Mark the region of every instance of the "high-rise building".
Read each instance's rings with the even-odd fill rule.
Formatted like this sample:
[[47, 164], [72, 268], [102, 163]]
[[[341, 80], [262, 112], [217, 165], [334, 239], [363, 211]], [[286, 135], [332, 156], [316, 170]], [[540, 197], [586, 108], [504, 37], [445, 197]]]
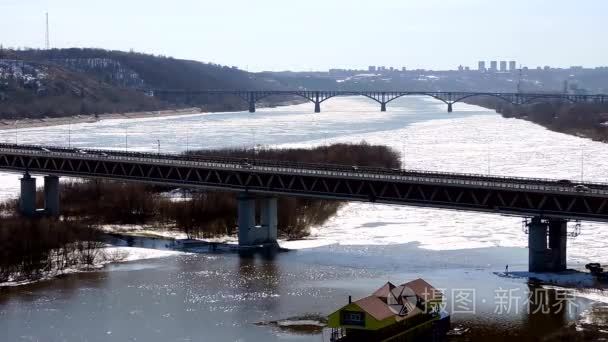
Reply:
[[490, 71], [494, 71], [494, 72], [498, 70], [498, 65], [497, 61], [491, 61], [490, 64]]
[[478, 70], [484, 72], [482, 71], [486, 71], [486, 65], [485, 61], [479, 61], [478, 64]]
[[507, 70], [507, 62], [505, 61], [500, 61], [500, 71], [502, 72], [506, 72]]
[[374, 66], [368, 66], [368, 72], [374, 72], [376, 71], [376, 67]]
[[516, 65], [516, 61], [509, 61], [509, 70], [511, 71], [515, 71], [517, 69]]

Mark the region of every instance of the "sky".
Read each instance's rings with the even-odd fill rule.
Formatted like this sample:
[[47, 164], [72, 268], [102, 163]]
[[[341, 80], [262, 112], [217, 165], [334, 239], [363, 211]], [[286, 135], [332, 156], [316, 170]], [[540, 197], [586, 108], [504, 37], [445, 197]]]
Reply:
[[305, 71], [338, 68], [366, 69], [370, 65], [431, 69], [455, 69], [459, 64], [476, 68], [478, 60], [515, 60], [524, 66], [534, 67], [548, 65], [556, 67], [608, 65], [607, 24], [608, 0], [359, 0], [171, 0], [0, 0], [0, 43], [6, 47], [24, 47], [43, 48], [45, 44], [45, 12], [49, 12], [51, 47], [92, 47], [143, 52], [236, 66], [250, 71], [279, 70]]

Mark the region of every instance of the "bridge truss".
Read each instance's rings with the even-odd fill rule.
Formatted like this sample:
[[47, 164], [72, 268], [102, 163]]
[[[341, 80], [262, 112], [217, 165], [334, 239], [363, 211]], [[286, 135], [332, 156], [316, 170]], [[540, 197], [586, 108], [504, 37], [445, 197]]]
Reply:
[[210, 157], [190, 157], [171, 155], [71, 149], [52, 147], [42, 147], [0, 144], [0, 170], [49, 175], [141, 182], [179, 187], [227, 190], [245, 193], [297, 196], [352, 201], [365, 201], [383, 203], [529, 216], [600, 221], [608, 221], [608, 184], [585, 183], [584, 190], [552, 180], [441, 173], [317, 164], [299, 164], [295, 163]]

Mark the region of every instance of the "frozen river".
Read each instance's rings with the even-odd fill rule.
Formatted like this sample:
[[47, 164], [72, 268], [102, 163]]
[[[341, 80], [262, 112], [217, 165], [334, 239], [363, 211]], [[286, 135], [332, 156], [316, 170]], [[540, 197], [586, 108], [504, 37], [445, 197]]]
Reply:
[[[348, 295], [363, 297], [388, 280], [399, 283], [421, 276], [448, 293], [455, 289], [476, 288], [479, 307], [473, 315], [453, 315], [453, 321], [484, 332], [485, 336], [512, 334], [531, 338], [552, 332], [572, 321], [581, 324], [580, 316], [598, 326], [606, 326], [606, 310], [598, 311], [582, 300], [576, 308], [559, 315], [540, 315], [522, 312], [496, 313], [493, 298], [497, 288], [516, 288], [523, 295], [530, 289], [524, 280], [496, 276], [508, 263], [513, 271], [527, 269], [526, 235], [522, 231], [521, 218], [496, 215], [362, 203], [349, 203], [324, 225], [313, 228], [310, 240], [287, 243], [301, 248], [296, 251], [270, 256], [241, 257], [231, 253], [207, 253], [169, 257], [110, 266], [101, 272], [71, 275], [50, 281], [0, 292], [0, 327], [10, 341], [217, 341], [323, 340], [321, 335], [298, 335], [252, 323], [312, 314], [326, 315], [345, 302]], [[313, 114], [311, 104], [259, 110], [255, 113], [215, 113], [124, 121], [118, 120], [1, 132], [0, 141], [60, 145], [99, 148], [157, 151], [159, 142], [162, 152], [178, 152], [193, 149], [262, 145], [276, 147], [321, 145], [336, 142], [366, 142], [389, 145], [404, 155], [404, 167], [416, 169], [580, 180], [606, 182], [608, 150], [604, 144], [549, 131], [526, 121], [503, 118], [493, 111], [459, 103], [449, 115], [443, 103], [424, 97], [408, 97], [393, 101], [385, 113], [380, 112], [377, 104], [361, 98], [336, 98], [324, 103], [320, 114]], [[582, 222], [582, 235], [568, 241], [569, 265], [576, 268], [589, 261], [606, 262], [607, 225]], [[5, 198], [17, 195], [18, 175], [1, 175], [3, 187], [1, 195]]]
[[[322, 113], [314, 114], [310, 104], [260, 110], [256, 113], [211, 113], [173, 117], [126, 120], [108, 120], [95, 123], [5, 131], [0, 134], [0, 141], [73, 146], [138, 151], [157, 151], [159, 144], [162, 152], [180, 152], [189, 149], [208, 149], [225, 147], [278, 146], [311, 146], [341, 142], [367, 142], [387, 145], [404, 154], [404, 168], [486, 174], [608, 182], [608, 148], [602, 143], [550, 131], [538, 125], [521, 120], [503, 118], [494, 112], [477, 106], [458, 104], [453, 114], [446, 113], [443, 103], [427, 97], [405, 97], [392, 102], [386, 113], [380, 112], [376, 103], [365, 98], [334, 98], [323, 104]], [[455, 249], [489, 247], [526, 247], [527, 237], [522, 231], [521, 218], [476, 213], [361, 203], [351, 203], [342, 208], [337, 216], [324, 225], [313, 229], [313, 236], [319, 243], [362, 244], [390, 244], [417, 242], [427, 249]], [[605, 261], [603, 250], [608, 225], [582, 222], [582, 236], [570, 241], [568, 248], [570, 262]], [[3, 187], [0, 197], [16, 196], [19, 184], [15, 175], [1, 175]]]

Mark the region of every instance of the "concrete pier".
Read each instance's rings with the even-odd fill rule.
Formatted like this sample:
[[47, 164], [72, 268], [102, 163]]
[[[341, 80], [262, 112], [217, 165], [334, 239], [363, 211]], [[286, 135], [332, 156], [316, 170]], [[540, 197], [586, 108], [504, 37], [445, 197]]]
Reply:
[[549, 222], [549, 247], [550, 251], [549, 264], [548, 266], [550, 271], [557, 272], [567, 270], [567, 256], [566, 252], [567, 248], [567, 221], [562, 219], [551, 219]]
[[528, 225], [529, 233], [529, 272], [559, 272], [567, 269], [567, 221], [563, 219], [549, 218], [551, 219], [542, 219], [539, 217], [534, 217]]
[[453, 108], [452, 103], [448, 103], [448, 113], [449, 113], [453, 112]]
[[55, 217], [59, 216], [60, 208], [59, 177], [55, 176], [44, 176], [44, 205], [45, 213], [50, 216]]
[[383, 102], [381, 104], [381, 112], [386, 112], [386, 104], [387, 103]]
[[251, 99], [250, 101], [249, 99], [249, 111], [250, 113], [254, 113], [256, 111], [255, 102], [255, 101]]
[[277, 221], [277, 197], [268, 197], [261, 200], [261, 204], [260, 219], [261, 227], [264, 231], [264, 235], [263, 237], [267, 243], [276, 243], [277, 237], [278, 236], [277, 229], [278, 222]]
[[264, 197], [259, 199], [260, 203], [260, 225], [256, 225], [256, 198], [248, 194], [239, 194], [237, 199], [238, 203], [238, 234], [239, 246], [253, 246], [271, 244], [276, 244], [277, 236], [277, 199], [274, 197]]
[[23, 177], [20, 179], [21, 183], [21, 192], [19, 202], [19, 209], [21, 214], [27, 217], [34, 217], [36, 210], [36, 179], [30, 176], [29, 173], [25, 173]]
[[320, 103], [321, 102], [317, 101], [315, 103], [315, 108], [314, 112], [316, 113], [320, 113], [321, 112]]
[[250, 230], [255, 228], [255, 198], [247, 194], [238, 194], [237, 200], [238, 204], [237, 206], [238, 214], [237, 222], [238, 226], [238, 236], [239, 246], [248, 246], [253, 244], [250, 238]]
[[538, 217], [534, 217], [528, 225], [529, 238], [529, 242], [528, 246], [529, 250], [529, 272], [542, 272], [546, 271], [547, 239], [547, 232], [548, 224]]

